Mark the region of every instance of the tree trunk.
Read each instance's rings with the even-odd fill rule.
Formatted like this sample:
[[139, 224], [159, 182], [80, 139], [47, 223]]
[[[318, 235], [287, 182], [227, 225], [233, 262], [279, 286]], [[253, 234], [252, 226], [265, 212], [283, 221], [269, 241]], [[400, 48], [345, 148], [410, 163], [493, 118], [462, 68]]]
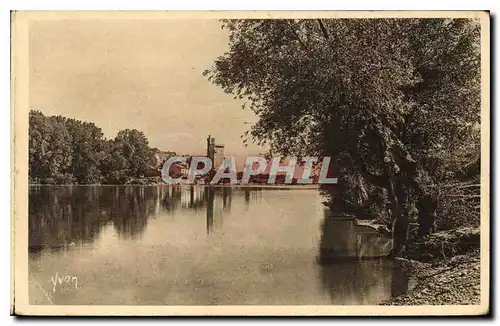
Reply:
[[395, 188], [394, 182], [390, 179], [388, 188], [391, 202], [391, 209], [393, 217], [393, 245], [392, 256], [399, 256], [405, 248], [407, 242], [408, 236], [408, 230], [409, 224], [408, 213], [406, 207], [407, 202], [408, 198], [406, 191], [399, 185]]
[[417, 207], [419, 215], [419, 222], [418, 237], [421, 238], [429, 234], [432, 230], [434, 226], [435, 215], [436, 205], [436, 201], [430, 194], [426, 194], [422, 196], [417, 204]]

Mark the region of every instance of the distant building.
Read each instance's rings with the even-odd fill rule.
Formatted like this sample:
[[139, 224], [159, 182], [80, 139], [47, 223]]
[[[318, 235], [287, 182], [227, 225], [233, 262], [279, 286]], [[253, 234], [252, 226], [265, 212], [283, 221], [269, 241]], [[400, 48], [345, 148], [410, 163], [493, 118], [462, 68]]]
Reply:
[[207, 141], [207, 157], [211, 160], [213, 161], [214, 155], [215, 139], [209, 135], [208, 134]]
[[224, 150], [225, 146], [220, 144], [215, 144], [215, 139], [209, 135], [208, 134], [207, 141], [207, 157], [211, 160], [213, 164], [213, 168], [216, 169], [223, 163], [224, 157]]
[[189, 167], [187, 163], [175, 163], [171, 165], [169, 172], [169, 176], [173, 178], [179, 178], [179, 177], [183, 178], [187, 178], [187, 177], [189, 173]]
[[214, 167], [218, 167], [221, 165], [222, 165], [224, 158], [224, 145], [215, 145], [214, 152], [213, 165]]
[[177, 155], [176, 152], [170, 151], [164, 151], [156, 150], [154, 155], [156, 159], [158, 167], [159, 166], [160, 166], [169, 158]]

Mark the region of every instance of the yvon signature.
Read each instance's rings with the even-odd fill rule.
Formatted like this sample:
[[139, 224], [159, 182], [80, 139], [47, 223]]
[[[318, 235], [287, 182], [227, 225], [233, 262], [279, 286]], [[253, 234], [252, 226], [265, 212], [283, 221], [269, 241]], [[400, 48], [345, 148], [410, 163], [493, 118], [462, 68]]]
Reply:
[[55, 292], [58, 284], [61, 286], [65, 285], [66, 286], [74, 286], [75, 289], [79, 288], [78, 287], [78, 279], [76, 276], [64, 275], [59, 276], [59, 272], [56, 272], [55, 276], [50, 278], [50, 282], [52, 283], [53, 287], [53, 292]]

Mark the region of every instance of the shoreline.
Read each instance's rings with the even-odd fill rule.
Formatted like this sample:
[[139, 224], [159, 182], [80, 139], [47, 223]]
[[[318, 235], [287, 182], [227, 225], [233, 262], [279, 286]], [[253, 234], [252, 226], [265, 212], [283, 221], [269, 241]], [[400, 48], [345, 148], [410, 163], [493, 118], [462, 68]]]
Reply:
[[158, 186], [167, 187], [181, 187], [185, 188], [190, 187], [196, 187], [219, 188], [250, 188], [287, 189], [319, 189], [321, 185], [281, 185], [259, 184], [235, 184], [231, 185], [217, 184], [212, 185], [208, 184], [171, 184], [173, 185], [162, 183], [164, 184], [28, 184], [29, 187], [160, 187]]
[[434, 263], [423, 263], [418, 261], [403, 259], [396, 259], [407, 271], [409, 277], [417, 282], [408, 292], [380, 303], [380, 305], [402, 306], [419, 305], [479, 305], [481, 297], [480, 281], [481, 277], [480, 268], [480, 255], [479, 250], [475, 250], [462, 255], [457, 255], [446, 261], [442, 260]]
[[422, 242], [413, 244], [414, 248], [410, 248], [403, 254], [403, 258], [394, 258], [395, 262], [405, 273], [411, 279], [416, 283], [414, 287], [406, 293], [382, 302], [381, 305], [475, 305], [480, 304], [481, 294], [480, 284], [481, 280], [480, 266], [481, 264], [479, 228], [469, 227], [463, 227], [432, 233]]

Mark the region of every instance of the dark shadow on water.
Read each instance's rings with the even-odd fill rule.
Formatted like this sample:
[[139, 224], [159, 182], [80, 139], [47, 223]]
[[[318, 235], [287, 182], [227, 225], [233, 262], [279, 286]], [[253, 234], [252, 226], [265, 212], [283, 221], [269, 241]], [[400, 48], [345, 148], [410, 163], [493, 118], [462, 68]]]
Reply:
[[409, 286], [409, 278], [404, 269], [396, 264], [389, 257], [377, 257], [363, 256], [359, 244], [363, 239], [360, 235], [354, 219], [345, 217], [333, 218], [325, 217], [321, 227], [321, 237], [317, 261], [321, 268], [321, 275], [323, 286], [328, 292], [333, 304], [377, 304], [384, 300], [407, 293]]
[[395, 264], [394, 265], [392, 271], [391, 291], [391, 295], [392, 297], [396, 297], [407, 293], [409, 288], [409, 276], [402, 266]]

